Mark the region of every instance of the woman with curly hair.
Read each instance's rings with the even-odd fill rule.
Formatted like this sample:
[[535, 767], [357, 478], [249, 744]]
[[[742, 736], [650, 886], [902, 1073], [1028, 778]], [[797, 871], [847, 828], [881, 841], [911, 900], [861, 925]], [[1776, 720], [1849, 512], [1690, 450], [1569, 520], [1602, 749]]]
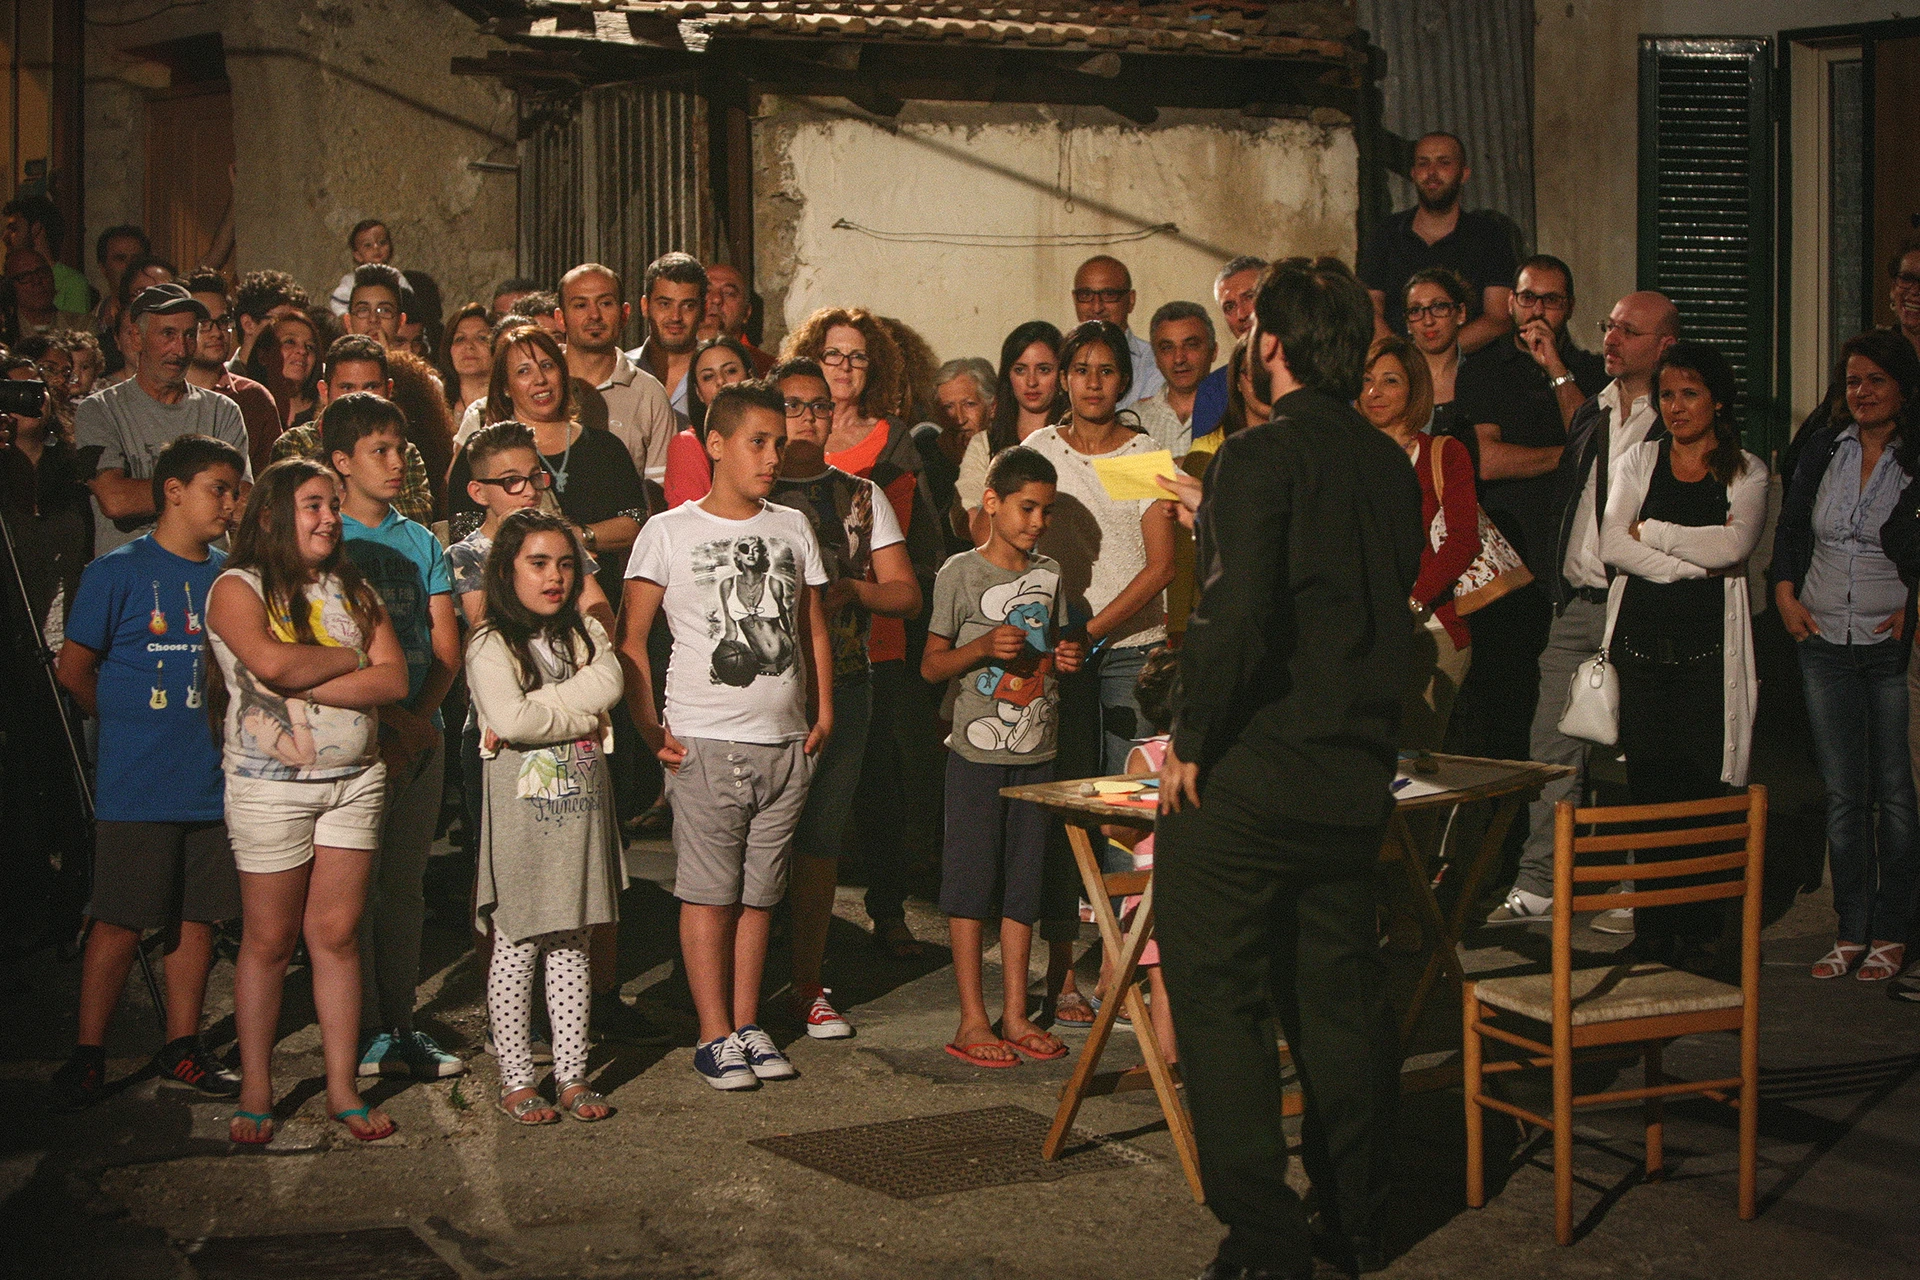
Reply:
[[427, 361], [410, 352], [395, 348], [389, 351], [389, 375], [392, 381], [391, 400], [405, 415], [407, 437], [418, 449], [424, 462], [433, 496], [435, 516], [445, 513], [446, 479], [453, 462], [453, 421], [440, 375]]

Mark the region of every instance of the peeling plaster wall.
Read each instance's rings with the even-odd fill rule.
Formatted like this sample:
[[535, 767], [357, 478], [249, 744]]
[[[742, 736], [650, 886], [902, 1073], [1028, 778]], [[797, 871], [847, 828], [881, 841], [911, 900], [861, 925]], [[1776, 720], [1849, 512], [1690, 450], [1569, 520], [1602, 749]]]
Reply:
[[[821, 306], [859, 304], [913, 325], [943, 359], [977, 354], [995, 361], [1005, 332], [1031, 317], [1072, 324], [1071, 281], [1076, 266], [1094, 253], [1110, 253], [1128, 264], [1139, 296], [1131, 327], [1142, 336], [1154, 308], [1176, 298], [1212, 304], [1212, 281], [1220, 265], [1235, 254], [1333, 253], [1352, 261], [1358, 195], [1356, 146], [1345, 117], [1332, 113], [1325, 122], [1247, 119], [1231, 112], [1168, 110], [1154, 126], [1139, 127], [1101, 109], [910, 103], [896, 122], [880, 122], [839, 101], [766, 98], [754, 123], [756, 287], [765, 298], [769, 344]], [[1060, 245], [1052, 237], [1128, 233], [1170, 221], [1179, 231], [1112, 245]], [[903, 243], [833, 226], [841, 218], [881, 232], [916, 235], [920, 242]], [[944, 241], [987, 236], [1023, 238], [1043, 244], [958, 244]]]
[[435, 276], [449, 309], [470, 298], [487, 299], [495, 282], [513, 273], [516, 257], [516, 180], [513, 175], [470, 171], [469, 160], [516, 161], [514, 97], [491, 80], [453, 76], [449, 59], [500, 46], [478, 35], [472, 21], [443, 0], [222, 0], [173, 8], [128, 26], [103, 26], [154, 12], [152, 0], [90, 0], [85, 113], [87, 243], [89, 276], [101, 284], [91, 260], [92, 237], [109, 224], [142, 222], [145, 119], [141, 87], [154, 88], [155, 65], [132, 50], [214, 30], [222, 35], [233, 104], [237, 181], [237, 272], [269, 267], [287, 270], [323, 299], [351, 264], [344, 237], [354, 223], [370, 215], [386, 219], [396, 241], [396, 264]]

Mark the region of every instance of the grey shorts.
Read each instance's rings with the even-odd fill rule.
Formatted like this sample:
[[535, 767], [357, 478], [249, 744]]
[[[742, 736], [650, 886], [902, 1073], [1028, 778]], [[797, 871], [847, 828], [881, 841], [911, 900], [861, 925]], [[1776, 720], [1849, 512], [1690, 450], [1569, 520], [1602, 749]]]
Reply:
[[184, 920], [209, 923], [240, 918], [241, 906], [238, 877], [224, 822], [147, 822], [102, 820], [97, 823], [92, 893], [86, 914], [96, 919], [136, 931], [159, 928]]
[[701, 905], [771, 908], [784, 896], [794, 833], [808, 793], [814, 762], [798, 740], [781, 744], [757, 744], [682, 738], [687, 754], [675, 776], [672, 792], [673, 844], [676, 860], [675, 896], [681, 901]]

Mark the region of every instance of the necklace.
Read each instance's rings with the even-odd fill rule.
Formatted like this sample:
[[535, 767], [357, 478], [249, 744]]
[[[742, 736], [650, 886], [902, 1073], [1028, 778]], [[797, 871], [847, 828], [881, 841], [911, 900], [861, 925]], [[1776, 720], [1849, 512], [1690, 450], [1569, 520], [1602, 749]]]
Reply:
[[564, 493], [566, 489], [571, 450], [577, 438], [572, 423], [566, 425], [567, 435], [567, 443], [557, 466], [548, 460], [548, 456], [543, 452], [541, 456], [542, 463], [554, 478], [554, 489], [556, 493]]

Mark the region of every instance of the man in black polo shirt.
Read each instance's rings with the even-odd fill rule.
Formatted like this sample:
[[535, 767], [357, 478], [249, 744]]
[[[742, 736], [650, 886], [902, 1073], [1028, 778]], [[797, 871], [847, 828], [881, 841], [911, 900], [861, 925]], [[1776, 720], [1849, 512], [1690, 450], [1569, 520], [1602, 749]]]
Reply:
[[1210, 464], [1196, 524], [1203, 592], [1186, 632], [1157, 829], [1160, 945], [1172, 1006], [1180, 1011], [1181, 1052], [1208, 1206], [1229, 1230], [1206, 1280], [1302, 1280], [1313, 1275], [1315, 1245], [1303, 1203], [1287, 1183], [1288, 1142], [1281, 1122], [1279, 1061], [1265, 1013], [1276, 1008], [1308, 1099], [1301, 1135], [1303, 1163], [1321, 1204], [1324, 1252], [1353, 1269], [1377, 1270], [1398, 1069], [1381, 977], [1373, 877], [1390, 808], [1400, 693], [1412, 660], [1415, 623], [1407, 608], [1424, 538], [1417, 479], [1396, 447], [1353, 411], [1371, 330], [1370, 304], [1344, 263], [1296, 259], [1271, 265], [1257, 293], [1249, 354], [1256, 384], [1272, 400], [1274, 421], [1232, 435]]
[[1461, 190], [1471, 174], [1460, 139], [1447, 132], [1432, 132], [1416, 141], [1409, 178], [1417, 189], [1417, 206], [1390, 216], [1377, 226], [1359, 251], [1356, 274], [1366, 286], [1374, 306], [1376, 334], [1405, 333], [1404, 317], [1386, 303], [1402, 299], [1407, 280], [1417, 271], [1430, 266], [1445, 266], [1459, 273], [1477, 295], [1476, 315], [1459, 332], [1462, 353], [1476, 352], [1510, 330], [1507, 282], [1514, 277], [1516, 255], [1512, 235], [1503, 221], [1488, 211], [1465, 211], [1461, 204]]
[[1557, 569], [1552, 562], [1560, 512], [1553, 479], [1573, 412], [1607, 383], [1603, 359], [1574, 345], [1567, 332], [1575, 301], [1571, 269], [1558, 258], [1539, 254], [1523, 263], [1508, 302], [1514, 338], [1492, 344], [1462, 361], [1456, 378], [1456, 421], [1466, 425], [1465, 441], [1475, 458], [1481, 504], [1535, 574], [1535, 583], [1505, 596], [1472, 615], [1473, 662], [1456, 703], [1448, 746], [1463, 753], [1515, 760], [1526, 760], [1538, 687], [1538, 662], [1551, 622], [1551, 604], [1543, 585]]

